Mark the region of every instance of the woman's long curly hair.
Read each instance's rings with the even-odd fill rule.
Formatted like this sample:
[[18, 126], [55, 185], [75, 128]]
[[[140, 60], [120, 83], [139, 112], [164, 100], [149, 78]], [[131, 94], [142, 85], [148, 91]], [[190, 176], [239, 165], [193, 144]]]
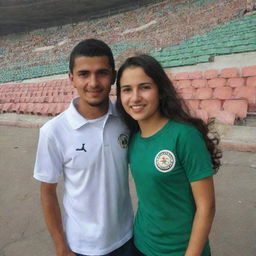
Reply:
[[211, 127], [211, 122], [207, 124], [203, 122], [203, 120], [191, 116], [185, 103], [182, 99], [178, 97], [177, 93], [172, 83], [166, 74], [162, 67], [160, 63], [152, 57], [144, 54], [128, 58], [122, 65], [118, 71], [117, 76], [117, 107], [129, 129], [130, 129], [132, 133], [139, 131], [139, 126], [137, 121], [127, 114], [123, 107], [121, 102], [120, 85], [120, 80], [123, 73], [125, 69], [132, 67], [141, 67], [148, 76], [153, 79], [158, 88], [160, 101], [159, 106], [160, 113], [171, 120], [184, 123], [191, 124], [197, 128], [201, 133], [206, 144], [208, 150], [210, 153], [214, 172], [217, 172], [221, 164], [219, 159], [222, 157], [222, 153], [218, 146], [219, 142], [219, 137], [217, 132], [210, 131]]

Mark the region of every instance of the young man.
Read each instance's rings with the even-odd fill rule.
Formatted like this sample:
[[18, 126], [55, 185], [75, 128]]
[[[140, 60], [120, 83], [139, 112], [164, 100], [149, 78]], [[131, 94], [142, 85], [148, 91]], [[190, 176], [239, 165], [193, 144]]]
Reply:
[[[57, 256], [103, 255], [116, 256], [131, 256], [132, 244], [131, 240], [132, 232], [133, 215], [128, 185], [127, 152], [128, 130], [120, 119], [114, 106], [109, 99], [109, 93], [116, 76], [113, 55], [110, 48], [102, 41], [94, 39], [87, 39], [78, 44], [71, 53], [69, 66], [70, 70], [69, 77], [72, 84], [78, 91], [79, 97], [73, 100], [68, 109], [45, 124], [40, 130], [38, 148], [34, 172], [34, 177], [41, 182], [41, 195], [44, 217], [49, 230], [53, 239]], [[62, 173], [64, 177], [64, 194], [63, 201], [64, 209], [63, 223], [57, 197], [56, 186]]]

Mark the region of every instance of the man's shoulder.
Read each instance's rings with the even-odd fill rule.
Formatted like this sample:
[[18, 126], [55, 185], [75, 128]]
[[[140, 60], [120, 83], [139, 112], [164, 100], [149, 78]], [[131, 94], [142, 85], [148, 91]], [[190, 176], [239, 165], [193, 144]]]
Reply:
[[112, 114], [110, 115], [121, 122], [120, 123], [124, 124], [124, 121], [119, 111], [118, 112], [118, 108], [115, 100], [110, 100], [110, 104], [109, 106], [110, 110], [108, 111]]
[[110, 112], [113, 113], [111, 114], [115, 116], [119, 116], [119, 113], [117, 109], [116, 100], [110, 99], [109, 100], [109, 104]]
[[39, 130], [47, 134], [51, 134], [55, 132], [57, 128], [58, 130], [62, 129], [60, 128], [66, 125], [67, 121], [65, 117], [65, 112], [67, 111], [65, 111], [63, 112], [57, 116], [54, 117], [50, 120], [45, 123]]

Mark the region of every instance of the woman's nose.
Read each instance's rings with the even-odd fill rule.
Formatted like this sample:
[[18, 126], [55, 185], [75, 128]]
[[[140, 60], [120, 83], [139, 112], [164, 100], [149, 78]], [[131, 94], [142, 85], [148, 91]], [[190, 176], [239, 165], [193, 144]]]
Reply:
[[134, 90], [132, 93], [132, 100], [135, 102], [139, 101], [141, 98], [140, 94], [138, 90]]

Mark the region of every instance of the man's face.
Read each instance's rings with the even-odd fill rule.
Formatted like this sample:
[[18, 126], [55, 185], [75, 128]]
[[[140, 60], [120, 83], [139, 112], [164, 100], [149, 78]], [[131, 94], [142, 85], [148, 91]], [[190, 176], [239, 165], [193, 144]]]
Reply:
[[91, 106], [95, 106], [95, 107], [104, 105], [108, 100], [109, 94], [111, 87], [111, 85], [114, 81], [114, 75], [107, 56], [96, 56], [92, 57], [80, 56], [75, 59], [74, 65], [73, 72], [68, 75], [73, 85], [77, 90], [81, 101], [83, 101], [83, 104]]

